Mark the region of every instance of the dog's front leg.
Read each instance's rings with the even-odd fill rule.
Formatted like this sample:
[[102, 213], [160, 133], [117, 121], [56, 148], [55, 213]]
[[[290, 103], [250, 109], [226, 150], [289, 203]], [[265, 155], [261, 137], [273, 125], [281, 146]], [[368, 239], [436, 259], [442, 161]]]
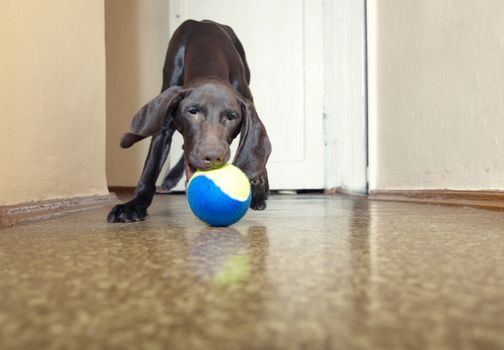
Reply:
[[168, 127], [152, 137], [148, 155], [142, 173], [135, 191], [134, 196], [131, 200], [123, 204], [116, 205], [110, 212], [107, 217], [107, 222], [132, 222], [142, 220], [147, 216], [147, 209], [151, 203], [156, 189], [155, 185], [161, 169], [169, 152], [172, 138], [174, 131], [174, 127]]
[[268, 197], [269, 193], [269, 188], [268, 175], [265, 167], [261, 172], [252, 179], [251, 180], [252, 199], [250, 204], [250, 208], [254, 210], [264, 210], [266, 207], [266, 201]]

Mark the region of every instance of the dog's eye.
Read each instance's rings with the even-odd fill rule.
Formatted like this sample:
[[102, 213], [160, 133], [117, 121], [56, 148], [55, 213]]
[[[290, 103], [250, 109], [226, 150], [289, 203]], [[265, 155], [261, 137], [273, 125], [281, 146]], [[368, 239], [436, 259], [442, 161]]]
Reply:
[[233, 112], [228, 112], [227, 115], [227, 119], [230, 120], [234, 120], [238, 118], [237, 114]]
[[191, 108], [190, 106], [188, 110], [187, 110], [189, 114], [194, 115], [198, 114], [199, 112], [199, 108], [196, 106], [192, 106]]

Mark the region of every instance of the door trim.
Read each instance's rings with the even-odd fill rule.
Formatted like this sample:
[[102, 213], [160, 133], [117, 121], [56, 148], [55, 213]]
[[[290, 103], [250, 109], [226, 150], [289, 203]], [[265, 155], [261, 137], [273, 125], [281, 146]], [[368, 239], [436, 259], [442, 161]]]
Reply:
[[348, 193], [367, 194], [368, 188], [367, 168], [368, 162], [367, 80], [366, 11], [366, 0], [324, 0], [324, 95], [325, 163], [325, 186], [326, 190], [338, 189]]

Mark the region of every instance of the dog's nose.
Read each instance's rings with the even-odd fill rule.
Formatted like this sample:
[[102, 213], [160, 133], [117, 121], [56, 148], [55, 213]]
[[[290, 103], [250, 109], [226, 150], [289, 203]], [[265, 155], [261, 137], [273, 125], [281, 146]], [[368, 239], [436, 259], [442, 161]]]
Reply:
[[217, 168], [222, 167], [225, 163], [225, 156], [223, 153], [216, 150], [211, 150], [204, 152], [201, 156], [201, 160], [203, 164], [209, 168]]

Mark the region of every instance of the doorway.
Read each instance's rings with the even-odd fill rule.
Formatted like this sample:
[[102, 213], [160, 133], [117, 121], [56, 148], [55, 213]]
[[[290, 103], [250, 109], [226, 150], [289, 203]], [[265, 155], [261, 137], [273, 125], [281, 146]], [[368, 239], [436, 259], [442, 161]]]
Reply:
[[[331, 190], [339, 187], [352, 192], [366, 192], [367, 178], [366, 177], [364, 0], [280, 0], [273, 2], [267, 0], [245, 1], [244, 0], [169, 0], [167, 3], [158, 0], [159, 5], [138, 3], [135, 6], [149, 8], [148, 11], [132, 11], [132, 17], [137, 13], [137, 31], [147, 26], [150, 34], [144, 36], [151, 44], [138, 46], [138, 52], [123, 52], [117, 58], [124, 61], [124, 57], [151, 57], [137, 62], [140, 67], [136, 71], [156, 72], [156, 77], [145, 81], [144, 74], [138, 76], [141, 81], [134, 86], [150, 86], [142, 90], [141, 95], [107, 101], [108, 112], [114, 112], [113, 102], [122, 108], [116, 108], [120, 113], [108, 113], [109, 125], [120, 125], [125, 127], [114, 127], [113, 132], [125, 132], [131, 117], [144, 103], [156, 95], [161, 84], [161, 63], [169, 38], [180, 23], [187, 19], [210, 19], [232, 26], [244, 46], [251, 71], [251, 88], [259, 115], [266, 126], [274, 149], [268, 163], [270, 185], [273, 190]], [[147, 142], [135, 147], [135, 158], [130, 163], [124, 161], [125, 153], [132, 153], [119, 150], [121, 157], [109, 157], [109, 159], [121, 159], [120, 169], [108, 163], [109, 186], [135, 186], [145, 158]], [[178, 134], [172, 148], [171, 161], [173, 165], [180, 158], [182, 139]], [[113, 81], [114, 76], [107, 76], [108, 87], [127, 86]], [[135, 107], [125, 111], [124, 102], [135, 101]], [[108, 143], [113, 146], [113, 153], [117, 147], [118, 134]], [[108, 60], [107, 67], [123, 67]], [[179, 185], [176, 190], [184, 190], [183, 181]], [[110, 118], [120, 120], [118, 123], [110, 123]], [[143, 90], [152, 91], [147, 97]], [[109, 42], [118, 42], [113, 38]]]

